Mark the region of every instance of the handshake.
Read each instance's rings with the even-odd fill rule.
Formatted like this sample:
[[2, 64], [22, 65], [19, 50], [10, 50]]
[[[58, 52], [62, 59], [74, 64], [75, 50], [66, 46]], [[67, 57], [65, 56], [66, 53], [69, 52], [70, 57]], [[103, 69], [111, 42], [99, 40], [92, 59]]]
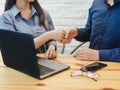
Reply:
[[[77, 28], [68, 28], [70, 29], [65, 29], [57, 30], [49, 31], [51, 32], [50, 36], [51, 35], [50, 37], [53, 37], [50, 39], [56, 40], [61, 43], [70, 43], [73, 38], [77, 36], [78, 36], [78, 32]], [[94, 50], [89, 48], [84, 48], [86, 49], [80, 49], [72, 55], [77, 59], [82, 60], [89, 60], [94, 61], [92, 60], [98, 61], [99, 59], [99, 51], [98, 50]]]
[[78, 35], [78, 31], [77, 28], [70, 28], [68, 29], [63, 29], [50, 31], [51, 33], [51, 35], [52, 39], [53, 39], [61, 43], [70, 43], [72, 39]]
[[[73, 38], [77, 36], [78, 36], [78, 32], [77, 28], [68, 28], [70, 29], [65, 29], [55, 30], [49, 31], [39, 36], [34, 39], [35, 46], [36, 50], [38, 48], [47, 42], [51, 40], [55, 40], [61, 43], [70, 43]], [[99, 51], [97, 50], [95, 50], [87, 48], [86, 49], [82, 49], [77, 51], [78, 52], [75, 52], [73, 56], [77, 59], [82, 60], [99, 60]], [[51, 58], [56, 57], [56, 52], [55, 52], [51, 54], [51, 50], [53, 51], [55, 51], [50, 48], [51, 49], [47, 50], [46, 58], [47, 56], [47, 58]], [[52, 47], [53, 48], [56, 48], [54, 47], [53, 46], [52, 44]]]

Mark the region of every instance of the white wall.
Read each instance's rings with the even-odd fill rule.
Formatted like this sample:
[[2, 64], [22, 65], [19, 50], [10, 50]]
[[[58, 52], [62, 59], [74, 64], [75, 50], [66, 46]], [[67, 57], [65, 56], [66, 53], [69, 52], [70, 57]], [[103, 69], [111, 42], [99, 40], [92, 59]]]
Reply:
[[1, 0], [0, 3], [0, 14], [3, 13], [4, 9], [4, 6], [5, 0]]
[[[38, 0], [41, 6], [49, 12], [51, 16], [56, 29], [68, 27], [84, 27], [85, 24], [87, 19], [88, 13], [88, 8], [90, 7], [93, 0]], [[70, 43], [71, 44], [66, 45], [65, 53], [68, 53], [72, 51], [72, 49], [73, 49], [80, 43], [74, 40]], [[4, 8], [4, 4], [5, 0], [1, 0], [0, 3], [0, 15], [3, 12]], [[60, 53], [60, 51], [62, 44], [58, 43], [58, 50]], [[87, 43], [86, 48], [88, 45]]]
[[[91, 5], [93, 1], [94, 0], [39, 0], [40, 3], [43, 8], [44, 8], [50, 13], [53, 20], [54, 24], [56, 28], [56, 29], [70, 27], [84, 27], [85, 24], [88, 16], [88, 10]], [[81, 42], [75, 41], [77, 40], [72, 40], [72, 42], [71, 43], [66, 45], [65, 52], [65, 53], [69, 53]], [[62, 45], [63, 44], [58, 43], [58, 51], [60, 52]], [[88, 43], [84, 45], [81, 47], [84, 48], [88, 47], [89, 43]]]

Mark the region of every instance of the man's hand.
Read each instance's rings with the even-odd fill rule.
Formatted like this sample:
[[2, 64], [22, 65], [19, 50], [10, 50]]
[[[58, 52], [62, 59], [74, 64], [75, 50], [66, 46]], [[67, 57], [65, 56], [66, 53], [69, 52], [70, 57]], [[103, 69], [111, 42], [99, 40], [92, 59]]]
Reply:
[[65, 39], [61, 41], [63, 42], [61, 43], [70, 43], [72, 39], [78, 35], [78, 32], [76, 28], [70, 28], [68, 29], [64, 29], [65, 33], [66, 31]]
[[66, 34], [65, 38], [73, 38], [77, 36], [78, 32], [76, 28], [70, 28], [65, 30]]
[[112, 6], [114, 5], [114, 0], [106, 0], [107, 3]]
[[99, 51], [98, 50], [88, 49], [82, 49], [80, 50], [79, 50], [73, 55], [76, 59], [83, 60], [99, 60]]

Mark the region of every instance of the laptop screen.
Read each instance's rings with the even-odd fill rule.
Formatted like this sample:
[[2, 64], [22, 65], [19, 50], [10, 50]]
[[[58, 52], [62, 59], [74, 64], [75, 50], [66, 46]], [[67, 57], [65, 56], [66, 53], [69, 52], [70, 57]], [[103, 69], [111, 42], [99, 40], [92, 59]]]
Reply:
[[34, 47], [33, 37], [30, 35], [22, 33], [10, 31], [4, 30], [0, 30], [0, 46], [2, 54], [3, 60], [5, 65], [7, 65], [7, 66], [20, 71], [27, 74], [39, 79], [41, 77], [39, 77], [40, 75], [37, 62], [36, 51]]

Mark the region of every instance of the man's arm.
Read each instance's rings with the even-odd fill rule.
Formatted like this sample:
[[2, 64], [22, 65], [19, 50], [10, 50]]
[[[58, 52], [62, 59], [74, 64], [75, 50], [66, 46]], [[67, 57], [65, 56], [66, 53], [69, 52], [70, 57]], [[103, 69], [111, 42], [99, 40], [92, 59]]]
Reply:
[[90, 39], [91, 32], [92, 22], [92, 18], [91, 9], [90, 7], [89, 12], [88, 18], [85, 28], [70, 28], [65, 30], [66, 34], [66, 40], [62, 41], [64, 42], [67, 43], [65, 42], [69, 43], [70, 42], [72, 38], [74, 38], [79, 41], [89, 41]]
[[114, 48], [116, 49], [103, 50], [99, 50], [99, 59], [102, 61], [113, 61], [120, 62], [120, 48]]
[[89, 12], [87, 22], [85, 28], [78, 28], [78, 33], [77, 37], [75, 37], [76, 40], [81, 41], [89, 41], [90, 39], [91, 32], [92, 22], [92, 16], [91, 9], [90, 7]]

